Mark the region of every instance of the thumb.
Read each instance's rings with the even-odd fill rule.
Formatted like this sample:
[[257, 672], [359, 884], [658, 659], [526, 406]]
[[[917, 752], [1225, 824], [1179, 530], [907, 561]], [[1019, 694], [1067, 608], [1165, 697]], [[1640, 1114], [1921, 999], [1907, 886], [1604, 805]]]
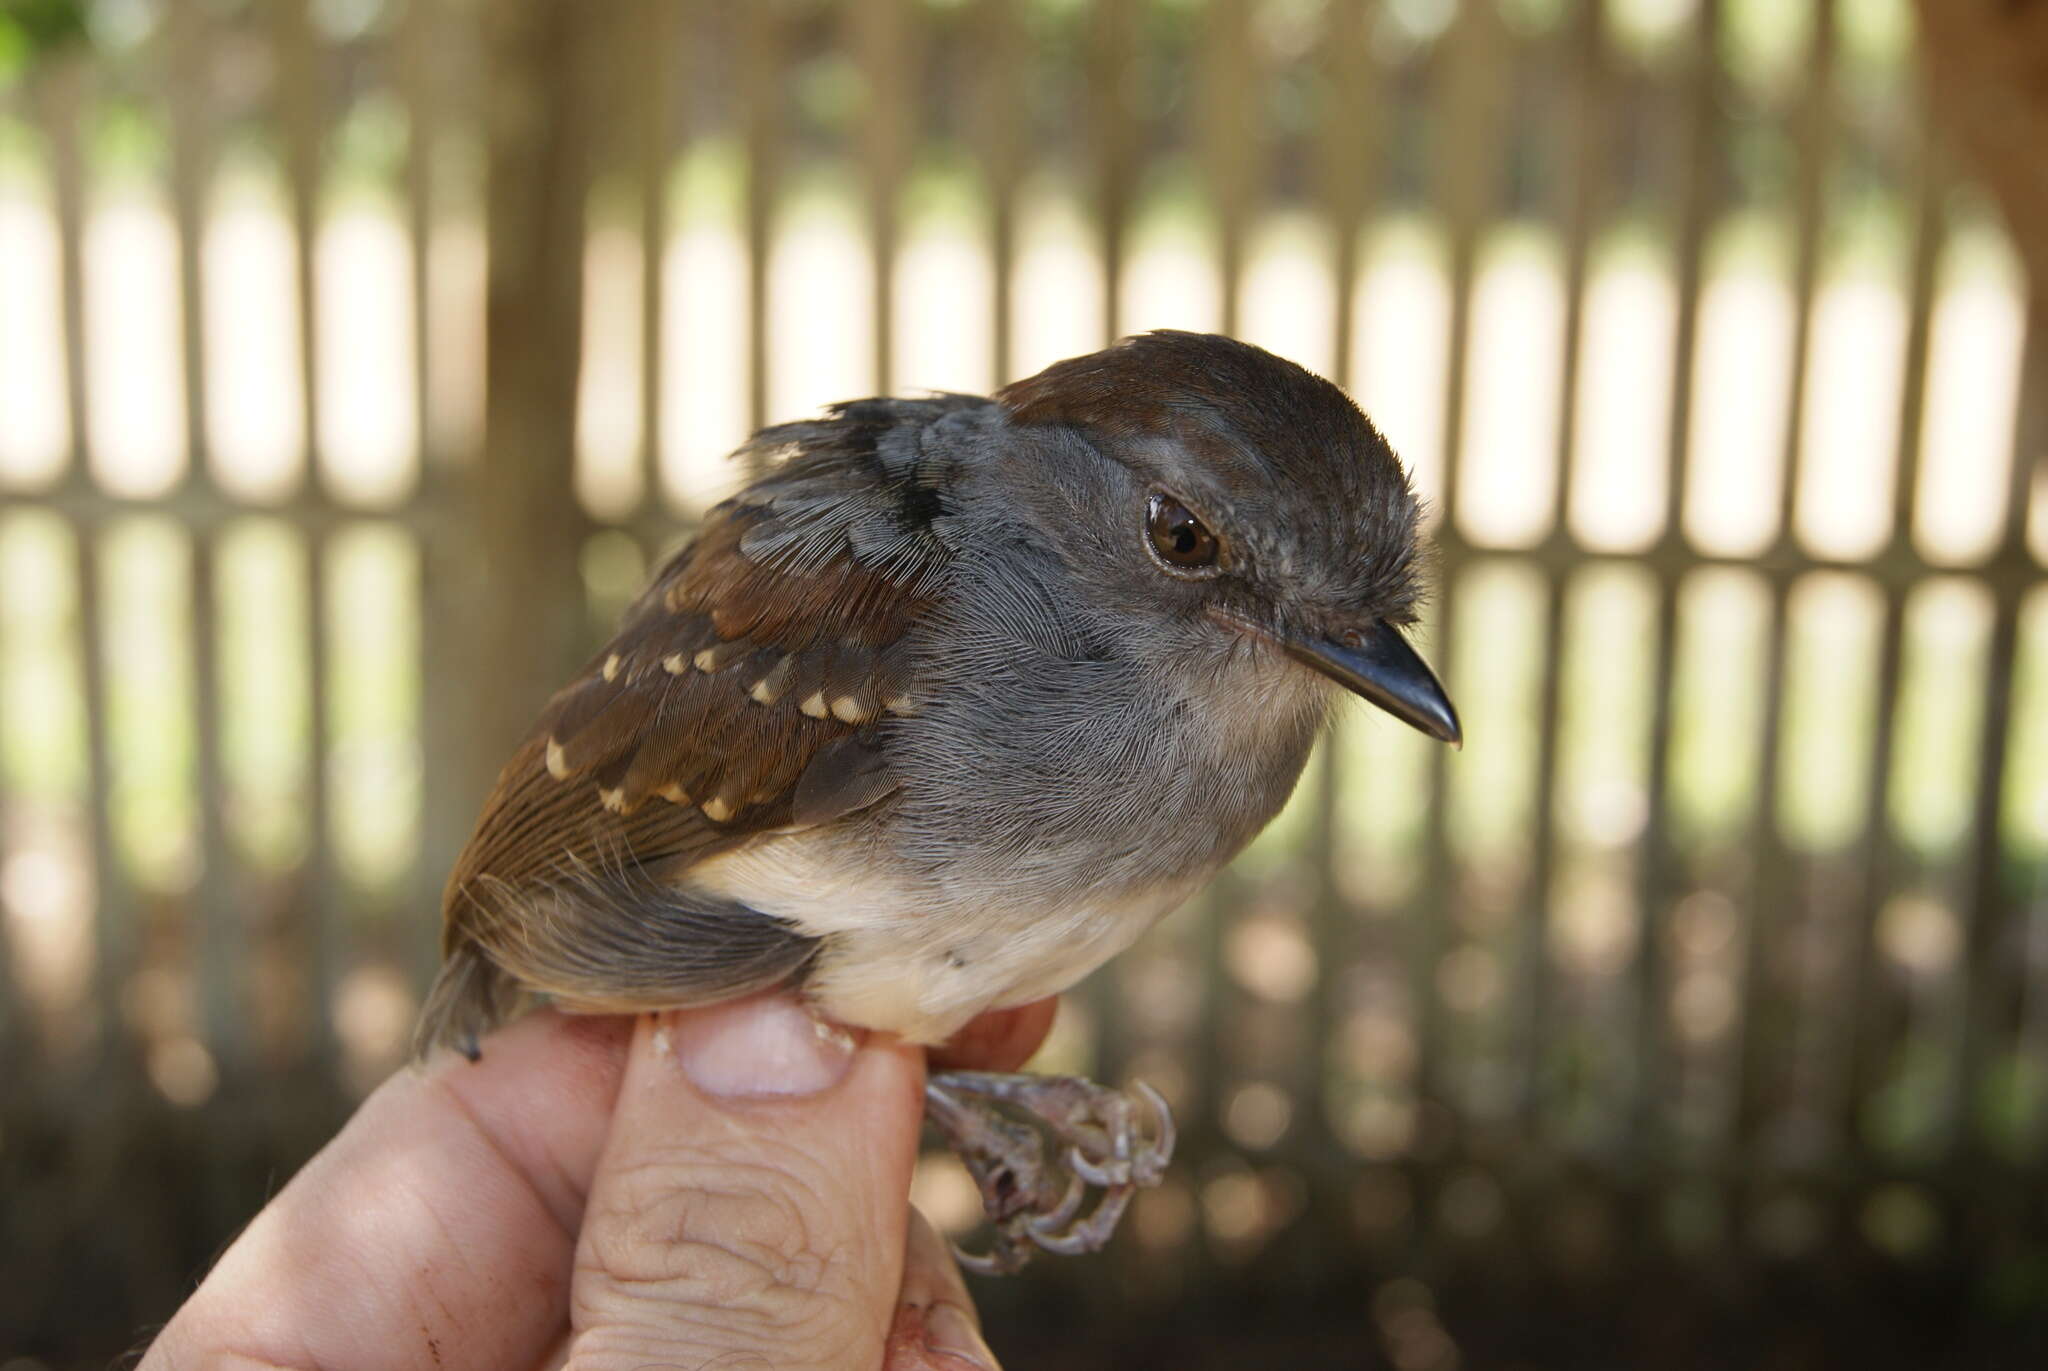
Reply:
[[907, 1195], [922, 1111], [923, 1053], [881, 1036], [858, 1042], [818, 1023], [788, 995], [768, 995], [707, 1009], [643, 1017], [636, 1029], [608, 1139], [591, 1187], [572, 1285], [571, 1371], [650, 1366], [874, 1368], [878, 1366], [897, 1300], [906, 1243]]

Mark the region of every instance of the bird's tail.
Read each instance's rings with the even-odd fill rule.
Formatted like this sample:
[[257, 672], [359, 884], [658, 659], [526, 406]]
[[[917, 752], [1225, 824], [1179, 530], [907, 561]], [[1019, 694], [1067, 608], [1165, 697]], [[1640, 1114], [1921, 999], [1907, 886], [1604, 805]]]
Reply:
[[516, 1013], [523, 998], [510, 976], [493, 964], [475, 944], [465, 941], [453, 947], [448, 953], [419, 1015], [413, 1042], [414, 1058], [423, 1060], [435, 1046], [449, 1046], [474, 1061], [480, 1054], [480, 1038]]

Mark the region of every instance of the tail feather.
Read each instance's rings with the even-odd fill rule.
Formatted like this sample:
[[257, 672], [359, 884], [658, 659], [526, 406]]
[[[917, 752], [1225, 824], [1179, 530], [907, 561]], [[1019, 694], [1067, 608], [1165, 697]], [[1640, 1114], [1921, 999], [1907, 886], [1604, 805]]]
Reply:
[[449, 951], [422, 1008], [415, 1031], [412, 1049], [416, 1059], [423, 1059], [437, 1046], [449, 1046], [474, 1061], [481, 1055], [480, 1039], [516, 1013], [523, 997], [514, 981], [495, 965], [473, 943], [463, 942]]

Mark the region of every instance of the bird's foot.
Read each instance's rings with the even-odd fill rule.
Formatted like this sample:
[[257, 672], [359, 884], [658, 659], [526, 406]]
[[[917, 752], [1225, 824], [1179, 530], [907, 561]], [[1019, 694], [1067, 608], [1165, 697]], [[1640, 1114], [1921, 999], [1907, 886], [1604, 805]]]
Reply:
[[[1171, 1159], [1176, 1134], [1169, 1107], [1156, 1090], [1140, 1081], [1122, 1093], [1079, 1078], [960, 1071], [936, 1073], [926, 1083], [926, 1117], [948, 1141], [976, 1181], [996, 1240], [985, 1255], [955, 1250], [964, 1266], [980, 1274], [1007, 1274], [1022, 1269], [1036, 1248], [1067, 1255], [1097, 1250], [1106, 1245], [1137, 1187], [1157, 1184]], [[1153, 1120], [1149, 1133], [1140, 1123], [1148, 1110]], [[1090, 1188], [1100, 1192], [1091, 1208], [1087, 1203]]]

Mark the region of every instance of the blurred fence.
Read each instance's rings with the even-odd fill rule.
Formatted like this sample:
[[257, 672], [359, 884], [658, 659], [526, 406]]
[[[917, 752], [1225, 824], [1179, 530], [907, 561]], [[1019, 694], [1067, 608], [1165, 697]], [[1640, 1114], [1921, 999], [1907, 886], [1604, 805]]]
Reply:
[[[721, 458], [751, 426], [877, 389], [986, 387], [1142, 327], [1223, 328], [1346, 382], [1412, 464], [1436, 514], [1442, 584], [1427, 620], [1472, 742], [1454, 756], [1366, 716], [1346, 717], [1289, 810], [1221, 885], [1072, 999], [1050, 1056], [1164, 1087], [1187, 1124], [1181, 1165], [1135, 1209], [1122, 1258], [1045, 1266], [994, 1303], [1073, 1312], [1078, 1343], [1172, 1308], [1225, 1317], [1306, 1290], [1404, 1371], [1473, 1363], [1457, 1287], [1614, 1293], [1669, 1279], [1661, 1350], [1686, 1340], [1685, 1300], [1742, 1301], [1797, 1271], [1871, 1290], [1920, 1274], [1997, 1327], [2048, 1312], [2048, 492], [2048, 330], [1996, 231], [1923, 130], [1904, 0], [769, 0], [737, 6], [670, 0], [100, 0], [82, 46], [46, 53], [0, 88], [0, 1063], [0, 1345], [61, 1363], [125, 1346], [397, 1057], [434, 955], [438, 886], [512, 730], [635, 590], [649, 560], [736, 479]], [[963, 1177], [935, 1158], [918, 1195], [943, 1220], [972, 1218]]]

